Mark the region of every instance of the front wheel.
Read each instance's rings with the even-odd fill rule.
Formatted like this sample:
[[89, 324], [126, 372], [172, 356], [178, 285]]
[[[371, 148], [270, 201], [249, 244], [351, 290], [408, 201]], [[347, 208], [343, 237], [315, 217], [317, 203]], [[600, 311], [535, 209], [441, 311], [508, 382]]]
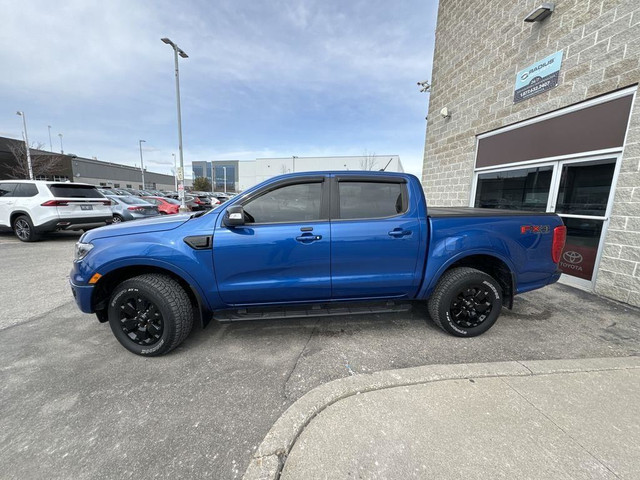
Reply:
[[471, 337], [480, 335], [491, 328], [501, 313], [502, 303], [502, 289], [499, 283], [491, 276], [481, 271], [466, 267], [458, 267], [444, 273], [428, 302], [429, 313], [433, 321], [444, 330], [453, 335], [463, 337]]
[[160, 274], [144, 274], [120, 283], [111, 294], [108, 310], [108, 319], [113, 333], [119, 342], [131, 352], [144, 356], [157, 356], [165, 354], [177, 347], [188, 335], [192, 327], [193, 319], [193, 309], [188, 295], [179, 283], [171, 277]]

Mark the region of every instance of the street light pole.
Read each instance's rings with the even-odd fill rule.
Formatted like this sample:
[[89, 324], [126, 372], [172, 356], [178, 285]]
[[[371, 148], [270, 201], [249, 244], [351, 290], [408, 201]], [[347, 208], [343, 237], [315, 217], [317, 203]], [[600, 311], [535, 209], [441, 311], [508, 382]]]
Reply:
[[147, 142], [144, 140], [139, 140], [139, 147], [141, 163], [142, 186], [143, 191], [146, 188], [144, 171], [144, 167], [142, 149], [141, 144]]
[[224, 192], [226, 195], [227, 191], [227, 183], [226, 166], [223, 166], [224, 182]]
[[61, 154], [64, 154], [63, 145], [63, 140], [62, 142], [63, 134], [59, 133], [58, 135], [60, 139], [60, 142]]
[[48, 132], [50, 144], [50, 152], [53, 152], [51, 136], [51, 125], [48, 125]]
[[31, 158], [30, 154], [30, 150], [27, 131], [26, 118], [25, 114], [21, 111], [17, 111], [16, 114], [22, 117], [23, 123], [24, 133], [24, 137], [26, 153], [28, 167], [29, 179], [33, 181], [33, 174]]
[[180, 161], [180, 170], [182, 174], [182, 190], [179, 194], [181, 198], [180, 212], [188, 212], [185, 201], [184, 188], [184, 170], [183, 149], [182, 136], [181, 113], [179, 77], [179, 72], [178, 55], [183, 58], [188, 58], [188, 55], [167, 37], [161, 39], [162, 42], [169, 45], [173, 48], [174, 53], [176, 88], [177, 114], [178, 122], [179, 151]]
[[295, 173], [296, 169], [295, 171], [295, 160], [299, 157], [295, 156], [292, 156], [292, 162], [293, 164], [292, 173]]
[[178, 186], [178, 182], [176, 157], [175, 153], [172, 153], [173, 158], [174, 162], [174, 187], [177, 192]]
[[214, 186], [214, 165], [212, 160], [211, 165], [211, 192], [213, 192], [215, 191]]

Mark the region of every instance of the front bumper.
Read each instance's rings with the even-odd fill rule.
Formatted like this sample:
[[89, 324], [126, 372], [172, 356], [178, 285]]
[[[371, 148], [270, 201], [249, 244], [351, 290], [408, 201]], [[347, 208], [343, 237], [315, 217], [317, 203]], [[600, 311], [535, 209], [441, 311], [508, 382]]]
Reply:
[[94, 313], [92, 302], [92, 298], [94, 286], [90, 285], [83, 286], [74, 284], [73, 281], [69, 280], [70, 286], [76, 303], [81, 311], [85, 313]]

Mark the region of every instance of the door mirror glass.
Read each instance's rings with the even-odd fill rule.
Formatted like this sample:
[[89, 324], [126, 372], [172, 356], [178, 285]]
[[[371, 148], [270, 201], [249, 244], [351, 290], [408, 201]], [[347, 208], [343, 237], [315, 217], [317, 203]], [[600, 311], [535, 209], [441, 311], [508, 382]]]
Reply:
[[241, 226], [245, 224], [245, 216], [243, 207], [238, 205], [239, 206], [232, 206], [227, 209], [223, 218], [223, 222], [225, 226], [232, 227]]

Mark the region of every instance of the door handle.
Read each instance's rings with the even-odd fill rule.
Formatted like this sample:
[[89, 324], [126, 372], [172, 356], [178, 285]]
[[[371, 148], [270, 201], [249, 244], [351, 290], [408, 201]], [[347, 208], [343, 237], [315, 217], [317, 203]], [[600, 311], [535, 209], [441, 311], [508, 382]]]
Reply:
[[308, 244], [322, 239], [322, 236], [309, 233], [304, 234], [296, 237], [296, 241], [300, 242], [301, 243]]
[[388, 235], [396, 238], [400, 238], [406, 236], [411, 235], [412, 232], [409, 230], [404, 230], [401, 228], [397, 228], [387, 233], [389, 234]]

